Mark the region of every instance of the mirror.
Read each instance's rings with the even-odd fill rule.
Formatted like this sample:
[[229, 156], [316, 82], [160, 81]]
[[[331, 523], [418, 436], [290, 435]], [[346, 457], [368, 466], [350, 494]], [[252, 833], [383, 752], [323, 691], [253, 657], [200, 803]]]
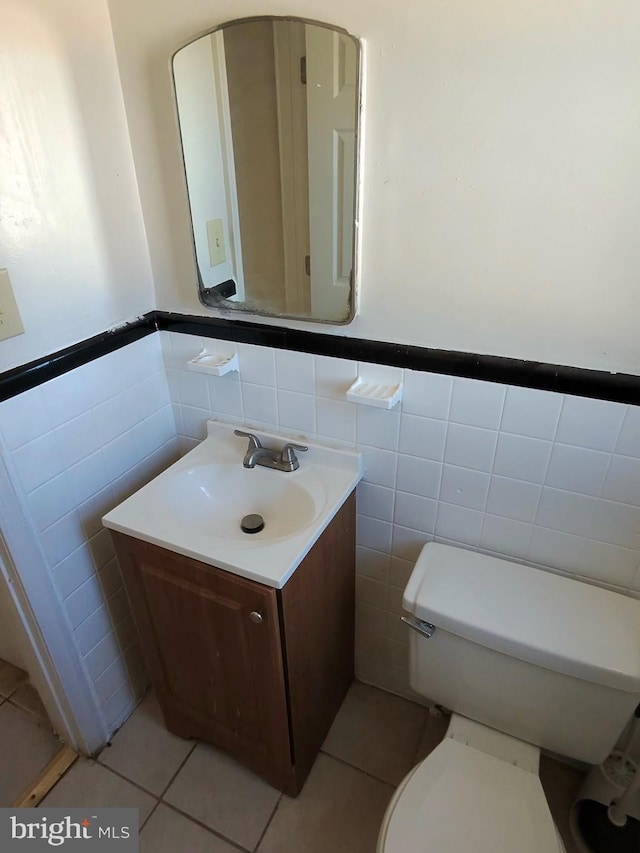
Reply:
[[201, 303], [211, 307], [339, 324], [348, 323], [354, 316], [360, 79], [360, 47], [357, 39], [338, 28], [297, 19], [264, 17], [233, 21], [187, 44], [172, 57], [174, 82]]

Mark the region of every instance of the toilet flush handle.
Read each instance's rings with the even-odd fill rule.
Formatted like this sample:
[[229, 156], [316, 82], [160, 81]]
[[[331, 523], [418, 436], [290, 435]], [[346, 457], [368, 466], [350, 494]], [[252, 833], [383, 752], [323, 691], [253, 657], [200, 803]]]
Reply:
[[413, 617], [408, 618], [401, 615], [401, 621], [408, 625], [412, 629], [428, 639], [431, 638], [436, 630], [436, 626], [426, 621]]

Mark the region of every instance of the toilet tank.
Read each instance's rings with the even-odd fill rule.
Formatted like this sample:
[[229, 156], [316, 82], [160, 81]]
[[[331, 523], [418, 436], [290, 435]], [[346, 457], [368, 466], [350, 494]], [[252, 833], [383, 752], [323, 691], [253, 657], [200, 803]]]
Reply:
[[436, 627], [430, 638], [410, 630], [410, 683], [415, 692], [460, 714], [544, 748], [593, 764], [604, 761], [640, 701], [640, 601], [546, 571], [432, 542], [423, 549], [404, 592], [403, 605], [413, 622], [421, 620]]

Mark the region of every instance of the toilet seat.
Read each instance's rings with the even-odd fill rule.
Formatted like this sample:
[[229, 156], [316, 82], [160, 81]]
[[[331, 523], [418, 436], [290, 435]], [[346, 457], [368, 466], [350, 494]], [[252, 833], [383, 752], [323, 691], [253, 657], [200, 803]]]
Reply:
[[394, 795], [385, 815], [378, 843], [378, 853], [405, 853], [426, 850], [442, 853], [460, 853], [467, 850], [482, 853], [563, 853], [564, 848], [553, 822], [537, 772], [517, 766], [448, 736], [432, 753], [407, 776]]

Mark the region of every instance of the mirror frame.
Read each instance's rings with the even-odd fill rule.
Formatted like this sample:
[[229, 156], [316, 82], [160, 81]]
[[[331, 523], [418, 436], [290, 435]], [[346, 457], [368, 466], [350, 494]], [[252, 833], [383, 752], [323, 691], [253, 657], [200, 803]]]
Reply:
[[[322, 21], [291, 15], [258, 15], [229, 20], [202, 32], [184, 42], [170, 56], [170, 72], [174, 109], [177, 125], [178, 137], [189, 216], [193, 260], [195, 265], [199, 300], [203, 306], [221, 311], [224, 316], [242, 314], [342, 326], [351, 323], [357, 314], [359, 297], [361, 217], [361, 178], [362, 156], [363, 68], [364, 54], [362, 40], [342, 27]], [[188, 182], [173, 60], [182, 49], [204, 37], [238, 24], [259, 21], [275, 21], [299, 23], [321, 27], [350, 37], [355, 42], [357, 53], [357, 69], [355, 89], [355, 122], [354, 203], [352, 229], [352, 265], [350, 277], [349, 314], [342, 320], [326, 320], [298, 314], [274, 313], [267, 310], [259, 310], [253, 304], [249, 307], [243, 307], [246, 303], [228, 301], [228, 297], [235, 294], [235, 283], [232, 279], [209, 288], [204, 286], [197, 258], [191, 201]]]

